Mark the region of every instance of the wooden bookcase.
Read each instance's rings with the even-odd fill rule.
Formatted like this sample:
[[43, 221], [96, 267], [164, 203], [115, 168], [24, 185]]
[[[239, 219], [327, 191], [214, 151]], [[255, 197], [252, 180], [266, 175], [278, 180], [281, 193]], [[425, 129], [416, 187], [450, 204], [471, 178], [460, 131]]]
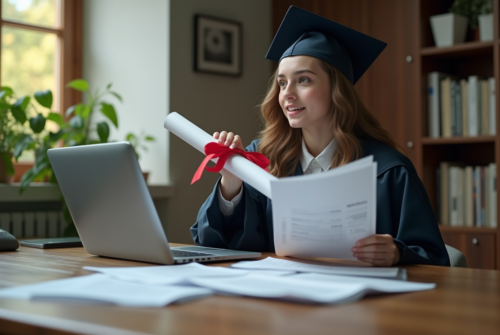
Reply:
[[[436, 196], [437, 185], [436, 180], [436, 171], [441, 161], [452, 161], [461, 162], [467, 165], [487, 165], [492, 162], [496, 162], [497, 174], [500, 161], [499, 148], [500, 142], [498, 120], [499, 102], [499, 85], [496, 83], [496, 113], [497, 117], [496, 136], [437, 138], [428, 137], [428, 92], [427, 74], [432, 71], [438, 71], [454, 75], [460, 78], [466, 78], [470, 75], [477, 75], [484, 78], [495, 77], [495, 81], [499, 84], [499, 27], [498, 23], [499, 15], [499, 7], [498, 0], [494, 0], [494, 39], [490, 42], [471, 41], [469, 36], [468, 41], [449, 47], [438, 48], [434, 46], [434, 42], [429, 21], [430, 16], [447, 12], [453, 1], [443, 1], [419, 0], [420, 43], [419, 57], [417, 65], [420, 76], [420, 92], [414, 92], [421, 96], [420, 110], [421, 137], [417, 144], [419, 148], [420, 173], [432, 204], [435, 209], [437, 201]], [[443, 238], [446, 244], [450, 245], [462, 251], [465, 255], [470, 267], [489, 269], [500, 269], [499, 251], [500, 239], [499, 229], [470, 227], [452, 227], [445, 225], [440, 225]], [[497, 198], [497, 212], [499, 207]]]
[[[435, 48], [429, 20], [430, 16], [447, 12], [454, 0], [273, 0], [273, 34], [277, 31], [283, 17], [291, 4], [318, 14], [384, 41], [389, 45], [355, 86], [368, 109], [379, 119], [385, 129], [391, 133], [404, 152], [412, 161], [427, 190], [432, 206], [436, 210], [436, 171], [441, 161], [458, 161], [470, 165], [486, 165], [494, 161], [500, 168], [500, 120], [499, 113], [500, 61], [499, 0], [494, 0], [494, 41], [487, 42], [470, 41], [450, 47]], [[439, 71], [465, 78], [470, 75], [496, 78], [497, 122], [497, 136], [438, 138], [428, 138], [427, 76], [430, 71]], [[440, 226], [443, 237], [446, 243], [462, 251], [466, 257], [470, 268], [500, 269], [500, 229], [476, 228], [460, 228]]]

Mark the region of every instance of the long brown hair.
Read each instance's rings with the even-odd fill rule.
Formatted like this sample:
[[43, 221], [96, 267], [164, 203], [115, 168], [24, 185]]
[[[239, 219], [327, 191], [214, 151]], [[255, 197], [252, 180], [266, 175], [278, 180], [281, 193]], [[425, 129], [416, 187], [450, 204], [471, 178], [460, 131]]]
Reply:
[[[380, 123], [365, 107], [350, 81], [335, 67], [323, 61], [319, 60], [324, 71], [329, 75], [332, 92], [332, 109], [333, 117], [330, 127], [338, 144], [332, 163], [332, 167], [344, 165], [359, 158], [361, 154], [361, 147], [360, 140], [375, 140], [386, 144], [396, 150], [396, 144], [391, 135], [381, 127]], [[278, 68], [270, 79], [268, 92], [261, 106], [261, 114], [264, 120], [265, 128], [260, 133], [259, 151], [270, 159], [269, 172], [278, 177], [292, 176], [300, 159], [302, 136], [301, 128], [292, 128], [282, 110], [278, 100], [280, 91], [277, 80]]]

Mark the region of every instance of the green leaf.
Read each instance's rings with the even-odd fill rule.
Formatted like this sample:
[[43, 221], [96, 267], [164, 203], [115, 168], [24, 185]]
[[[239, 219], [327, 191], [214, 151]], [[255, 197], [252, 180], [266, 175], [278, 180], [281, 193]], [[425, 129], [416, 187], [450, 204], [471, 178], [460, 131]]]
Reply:
[[51, 109], [53, 101], [53, 96], [51, 91], [49, 90], [43, 90], [45, 91], [41, 91], [35, 92], [34, 96], [38, 103], [44, 107]]
[[106, 87], [106, 90], [109, 90], [111, 88], [112, 84], [113, 83], [109, 83]]
[[1, 156], [3, 161], [5, 165], [7, 174], [11, 176], [14, 175], [14, 167], [12, 161], [12, 156], [7, 152], [1, 152]]
[[31, 182], [35, 179], [35, 175], [33, 172], [33, 168], [24, 173], [21, 179], [20, 185], [20, 189], [19, 193], [21, 194], [25, 191], [24, 190], [28, 188]]
[[67, 117], [69, 117], [76, 109], [78, 105], [75, 105], [71, 106], [66, 110], [65, 115]]
[[30, 118], [30, 127], [36, 135], [37, 134], [38, 134], [44, 130], [46, 121], [45, 117], [40, 113], [38, 113], [38, 114], [36, 117]]
[[135, 140], [135, 135], [132, 133], [130, 133], [126, 135], [126, 141], [131, 142], [134, 140]]
[[107, 122], [101, 122], [97, 124], [97, 132], [100, 139], [102, 143], [106, 143], [108, 139], [110, 132], [109, 126], [108, 126]]
[[2, 86], [0, 89], [1, 92], [5, 92], [4, 95], [6, 97], [12, 97], [13, 93], [13, 92], [12, 88], [11, 88], [7, 86]]
[[87, 92], [89, 87], [87, 81], [86, 81], [82, 79], [75, 79], [67, 84], [66, 86], [73, 89], [84, 92]]
[[30, 97], [28, 96], [24, 96], [15, 101], [17, 102], [15, 102], [12, 106], [18, 108], [24, 112], [29, 104], [30, 100]]
[[11, 108], [12, 115], [13, 115], [17, 122], [21, 123], [19, 124], [23, 124], [27, 121], [27, 117], [25, 112], [18, 107], [17, 107], [13, 105]]
[[57, 133], [49, 132], [49, 139], [51, 142], [55, 142], [59, 140], [62, 136], [63, 135], [63, 131], [61, 130], [60, 129]]
[[118, 121], [116, 113], [114, 108], [113, 105], [102, 102], [101, 105], [101, 111], [103, 115], [105, 115], [118, 129]]
[[33, 138], [29, 134], [25, 134], [20, 141], [17, 142], [14, 148], [14, 158], [15, 158], [17, 162], [18, 157], [19, 158], [23, 151], [27, 149], [30, 145], [30, 144], [34, 142]]
[[123, 102], [123, 100], [121, 96], [117, 93], [112, 91], [113, 92], [109, 92], [116, 97], [120, 102]]
[[74, 128], [75, 129], [81, 129], [83, 126], [83, 119], [78, 114], [71, 119], [69, 123], [70, 127]]
[[151, 136], [146, 136], [145, 139], [146, 141], [150, 141], [151, 142], [155, 141], [155, 138]]
[[7, 92], [5, 91], [0, 91], [0, 100], [4, 98], [5, 95], [6, 97]]
[[62, 115], [58, 113], [54, 113], [52, 112], [48, 114], [47, 119], [54, 122], [60, 126], [62, 126], [62, 125], [64, 121]]
[[84, 119], [86, 119], [89, 115], [91, 111], [90, 106], [86, 105], [82, 105], [81, 111], [80, 112], [80, 116]]

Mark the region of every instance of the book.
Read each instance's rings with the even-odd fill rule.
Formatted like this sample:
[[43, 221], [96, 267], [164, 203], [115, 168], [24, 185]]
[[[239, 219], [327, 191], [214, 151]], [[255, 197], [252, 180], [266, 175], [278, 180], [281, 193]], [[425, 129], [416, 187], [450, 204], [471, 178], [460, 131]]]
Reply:
[[451, 87], [451, 78], [447, 77], [441, 81], [441, 108], [442, 118], [441, 132], [443, 137], [451, 137], [452, 135], [452, 119], [452, 110]]
[[489, 180], [488, 182], [490, 186], [489, 189], [490, 194], [489, 198], [490, 206], [490, 217], [489, 215], [490, 220], [488, 226], [491, 228], [497, 228], [497, 200], [496, 177], [496, 163], [489, 163]]
[[458, 166], [450, 166], [449, 171], [449, 222], [451, 226], [456, 226], [456, 227], [464, 225], [464, 193], [463, 189], [464, 179], [464, 169]]
[[468, 79], [468, 125], [469, 125], [468, 132], [469, 136], [479, 136], [480, 124], [480, 84], [477, 76], [469, 76]]
[[437, 210], [440, 214], [439, 220], [441, 225], [450, 225], [450, 180], [449, 173], [450, 167], [455, 166], [460, 166], [464, 165], [460, 163], [443, 161], [439, 166], [440, 183], [438, 187], [440, 188], [439, 195], [440, 193], [440, 201], [439, 199], [440, 208]]
[[453, 83], [453, 88], [454, 86], [452, 98], [454, 102], [453, 108], [454, 108], [453, 114], [455, 119], [455, 131], [454, 136], [461, 136], [463, 135], [463, 131], [462, 129], [463, 125], [462, 118], [462, 104], [461, 87], [460, 82], [456, 81], [452, 81]]
[[480, 167], [480, 223], [479, 227], [484, 227], [485, 225], [485, 197], [485, 167]]
[[469, 132], [468, 109], [468, 85], [467, 80], [463, 79], [461, 80], [460, 81], [461, 93], [462, 103], [461, 101], [462, 107], [462, 136], [469, 136]]
[[473, 187], [474, 209], [474, 226], [479, 227], [480, 227], [481, 217], [481, 183], [480, 185], [481, 173], [480, 168], [481, 167], [477, 166], [474, 168], [473, 177]]
[[464, 170], [464, 226], [470, 227], [474, 227], [474, 218], [473, 213], [474, 215], [473, 204], [473, 166], [466, 166]]
[[481, 101], [480, 105], [481, 115], [481, 130], [480, 134], [483, 135], [488, 135], [489, 133], [489, 109], [488, 104], [489, 98], [488, 81], [484, 80], [480, 80], [481, 90]]
[[496, 92], [495, 83], [495, 79], [494, 77], [490, 77], [489, 79], [488, 77], [488, 83], [489, 101], [488, 99], [489, 107], [489, 135], [495, 135], [496, 133], [496, 105], [495, 90]]
[[436, 138], [441, 136], [441, 105], [440, 84], [441, 80], [446, 77], [446, 74], [437, 71], [433, 71], [428, 74], [428, 127], [429, 127], [428, 131], [429, 137], [433, 137]]
[[491, 186], [489, 182], [489, 166], [485, 166], [487, 167], [483, 167], [484, 171], [484, 183], [485, 191], [484, 189], [485, 200], [484, 198], [485, 206], [484, 204], [485, 212], [485, 219], [483, 223], [483, 227], [488, 227], [490, 222], [490, 197], [491, 193], [490, 188]]

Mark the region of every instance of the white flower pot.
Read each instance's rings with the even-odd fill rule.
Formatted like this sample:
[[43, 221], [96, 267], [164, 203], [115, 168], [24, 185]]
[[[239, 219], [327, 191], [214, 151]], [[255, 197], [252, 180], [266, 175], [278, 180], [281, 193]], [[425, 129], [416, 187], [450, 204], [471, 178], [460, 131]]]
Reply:
[[465, 41], [468, 24], [468, 18], [463, 16], [452, 13], [448, 13], [429, 17], [430, 21], [434, 39], [435, 43], [437, 47], [444, 47], [451, 46], [455, 44], [462, 43]]
[[489, 14], [478, 15], [479, 27], [480, 41], [492, 41], [493, 39], [493, 13]]

